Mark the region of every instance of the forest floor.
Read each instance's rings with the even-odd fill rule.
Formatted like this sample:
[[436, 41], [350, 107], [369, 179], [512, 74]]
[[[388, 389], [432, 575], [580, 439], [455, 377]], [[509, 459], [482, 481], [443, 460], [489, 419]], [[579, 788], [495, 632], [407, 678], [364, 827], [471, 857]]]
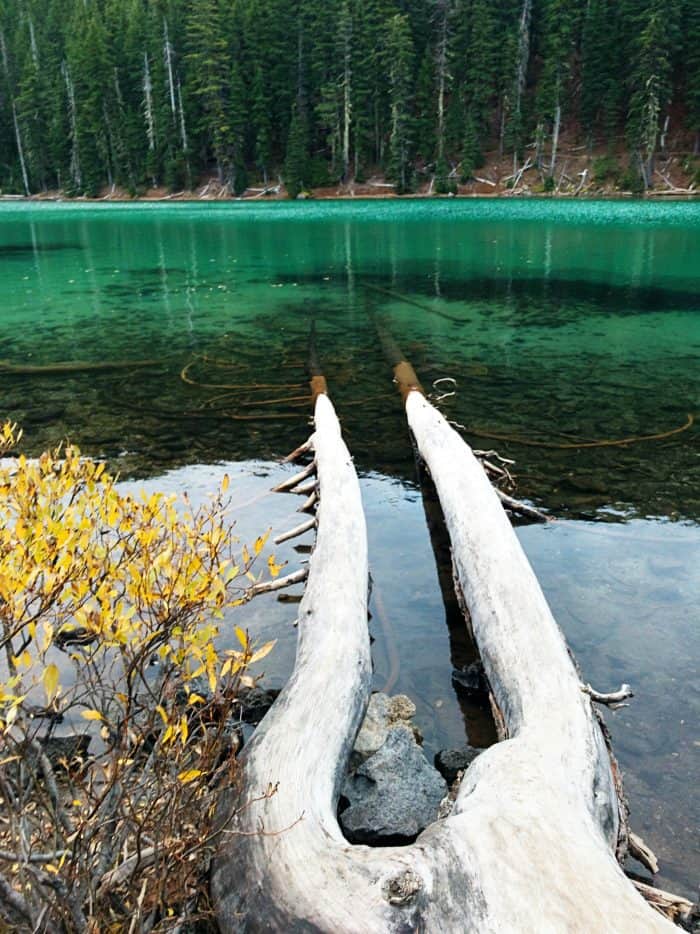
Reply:
[[[623, 153], [611, 155], [604, 150], [590, 151], [584, 145], [560, 149], [554, 171], [549, 171], [550, 157], [544, 153], [537, 167], [533, 149], [514, 174], [512, 156], [499, 156], [497, 152], [487, 153], [484, 164], [466, 184], [461, 182], [456, 168], [448, 182], [451, 190], [445, 197], [500, 197], [529, 196], [619, 198], [642, 195], [653, 198], [683, 196], [700, 197], [700, 160], [686, 152], [669, 152], [657, 158], [653, 178], [654, 186], [645, 192], [633, 191], [630, 183], [634, 178], [627, 168], [629, 160]], [[213, 176], [200, 178], [193, 189], [171, 191], [164, 187], [152, 187], [133, 196], [124, 188], [117, 186], [105, 187], [96, 198], [81, 197], [73, 200], [96, 201], [163, 201], [286, 200], [288, 195], [282, 181], [253, 181], [241, 196], [235, 196], [228, 185], [221, 183]], [[312, 188], [301, 193], [300, 199], [375, 198], [396, 198], [395, 187], [377, 170], [365, 179]], [[434, 179], [426, 173], [408, 197], [436, 197]], [[31, 196], [31, 200], [62, 200], [66, 197], [62, 191], [48, 191]], [[0, 195], [0, 199], [21, 199], [19, 195]]]

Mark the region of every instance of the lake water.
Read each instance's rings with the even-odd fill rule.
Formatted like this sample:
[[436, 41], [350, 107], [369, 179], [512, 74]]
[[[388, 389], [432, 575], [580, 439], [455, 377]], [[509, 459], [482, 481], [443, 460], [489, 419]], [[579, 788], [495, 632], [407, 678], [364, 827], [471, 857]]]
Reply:
[[[0, 205], [0, 361], [27, 367], [74, 361], [153, 361], [148, 367], [79, 373], [13, 373], [0, 370], [0, 413], [23, 424], [28, 455], [68, 437], [91, 455], [105, 457], [123, 478], [204, 497], [228, 470], [242, 539], [271, 526], [276, 534], [298, 522], [296, 496], [266, 493], [290, 468], [278, 462], [308, 433], [307, 346], [310, 323], [315, 322], [318, 350], [361, 480], [367, 518], [373, 579], [371, 627], [377, 686], [405, 692], [416, 702], [427, 749], [492, 742], [492, 729], [483, 712], [456, 695], [450, 672], [468, 656], [454, 602], [443, 598], [439, 580], [446, 570], [444, 542], [430, 536], [402, 408], [374, 332], [371, 312], [380, 312], [428, 389], [442, 376], [456, 379], [456, 394], [438, 404], [472, 444], [514, 458], [519, 494], [553, 513], [559, 522], [517, 530], [587, 680], [603, 692], [631, 682], [636, 695], [630, 707], [606, 715], [630, 796], [632, 827], [657, 851], [662, 867], [656, 883], [695, 897], [700, 873], [698, 778], [700, 774], [700, 453], [697, 424], [671, 435], [700, 411], [700, 205], [687, 203], [444, 200], [436, 201], [162, 205]], [[281, 686], [290, 669], [294, 648], [294, 603], [269, 595], [238, 611], [235, 618], [261, 639], [273, 634], [279, 644], [265, 662], [267, 684]], [[660, 434], [666, 438], [595, 448], [576, 444]], [[306, 549], [288, 544], [275, 552], [297, 567]]]

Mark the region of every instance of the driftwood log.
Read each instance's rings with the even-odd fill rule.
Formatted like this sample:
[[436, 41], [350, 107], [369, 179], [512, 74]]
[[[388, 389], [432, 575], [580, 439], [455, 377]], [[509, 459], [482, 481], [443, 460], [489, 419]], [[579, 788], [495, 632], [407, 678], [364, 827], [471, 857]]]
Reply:
[[647, 904], [621, 870], [615, 856], [619, 825], [618, 802], [607, 748], [589, 696], [582, 687], [563, 638], [491, 483], [464, 441], [424, 397], [409, 366], [401, 362], [407, 422], [437, 490], [451, 540], [455, 577], [503, 724], [506, 738], [480, 755], [466, 771], [449, 816], [435, 822], [410, 846], [378, 848], [348, 844], [337, 823], [337, 803], [352, 746], [369, 698], [371, 666], [367, 618], [367, 540], [358, 481], [332, 405], [324, 391], [316, 391], [314, 443], [319, 489], [317, 540], [299, 613], [298, 653], [293, 675], [242, 755], [241, 792], [228, 792], [221, 805], [222, 844], [212, 867], [212, 892], [221, 931], [318, 931], [346, 934], [377, 932], [580, 932], [584, 934], [621, 934], [673, 930], [674, 926]]

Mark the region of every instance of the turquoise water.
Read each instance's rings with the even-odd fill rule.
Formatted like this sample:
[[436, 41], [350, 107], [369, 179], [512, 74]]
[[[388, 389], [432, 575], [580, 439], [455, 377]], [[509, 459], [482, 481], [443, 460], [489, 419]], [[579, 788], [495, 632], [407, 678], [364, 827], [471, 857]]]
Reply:
[[[18, 369], [71, 362], [149, 362], [148, 366], [73, 372], [0, 372], [1, 412], [23, 424], [27, 454], [69, 436], [90, 454], [106, 457], [124, 478], [142, 478], [157, 486], [204, 489], [227, 469], [236, 479], [241, 530], [253, 534], [270, 523], [278, 532], [295, 523], [295, 497], [262, 495], [282, 470], [279, 461], [307, 432], [306, 369], [309, 326], [315, 321], [318, 351], [362, 480], [374, 577], [372, 630], [378, 688], [389, 682], [415, 699], [429, 751], [471, 740], [479, 746], [492, 740], [487, 719], [456, 696], [449, 675], [465, 658], [454, 607], [443, 599], [403, 414], [371, 322], [379, 314], [427, 386], [445, 376], [456, 380], [456, 393], [438, 404], [474, 444], [514, 459], [519, 493], [551, 511], [560, 522], [518, 531], [587, 679], [602, 691], [630, 682], [637, 693], [632, 706], [607, 717], [627, 780], [634, 825], [662, 859], [661, 883], [692, 894], [700, 872], [700, 807], [694, 792], [700, 759], [698, 653], [700, 470], [697, 426], [687, 416], [700, 414], [698, 372], [700, 345], [700, 206], [693, 203], [415, 200], [223, 205], [0, 205], [0, 360]], [[246, 608], [257, 628], [280, 639], [266, 676], [279, 685], [289, 672], [294, 642], [294, 605], [268, 597]], [[690, 426], [657, 441], [579, 448], [576, 443], [666, 434]], [[289, 545], [279, 551], [294, 564], [304, 557]]]

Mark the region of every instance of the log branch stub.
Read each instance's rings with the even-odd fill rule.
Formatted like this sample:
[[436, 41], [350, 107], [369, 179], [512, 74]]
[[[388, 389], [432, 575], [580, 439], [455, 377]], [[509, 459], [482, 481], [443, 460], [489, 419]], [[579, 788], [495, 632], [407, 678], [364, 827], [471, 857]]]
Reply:
[[316, 526], [317, 522], [316, 518], [314, 517], [302, 523], [288, 531], [277, 536], [274, 540], [274, 544], [278, 545], [306, 533]]
[[261, 582], [252, 586], [247, 593], [252, 597], [262, 594], [280, 590], [297, 583], [303, 582], [308, 577], [308, 568], [303, 568], [285, 576], [269, 581]]
[[299, 446], [283, 459], [282, 463], [290, 463], [296, 461], [305, 454], [313, 451], [313, 435], [308, 440]]
[[654, 875], [658, 873], [659, 869], [658, 859], [654, 853], [641, 837], [630, 831], [628, 837], [628, 849], [631, 856], [643, 865]]
[[313, 461], [302, 470], [290, 477], [286, 479], [273, 488], [273, 492], [285, 492], [291, 490], [310, 476], [315, 473], [316, 469], [315, 461]]
[[547, 515], [543, 512], [507, 494], [496, 487], [496, 492], [504, 507], [514, 513], [520, 515], [533, 521], [542, 522], [553, 522], [553, 518]]
[[592, 688], [590, 684], [581, 685], [581, 690], [590, 697], [593, 702], [607, 706], [613, 709], [630, 705], [623, 703], [626, 699], [634, 697], [634, 694], [629, 684], [623, 684], [616, 692], [602, 693], [597, 691]]

